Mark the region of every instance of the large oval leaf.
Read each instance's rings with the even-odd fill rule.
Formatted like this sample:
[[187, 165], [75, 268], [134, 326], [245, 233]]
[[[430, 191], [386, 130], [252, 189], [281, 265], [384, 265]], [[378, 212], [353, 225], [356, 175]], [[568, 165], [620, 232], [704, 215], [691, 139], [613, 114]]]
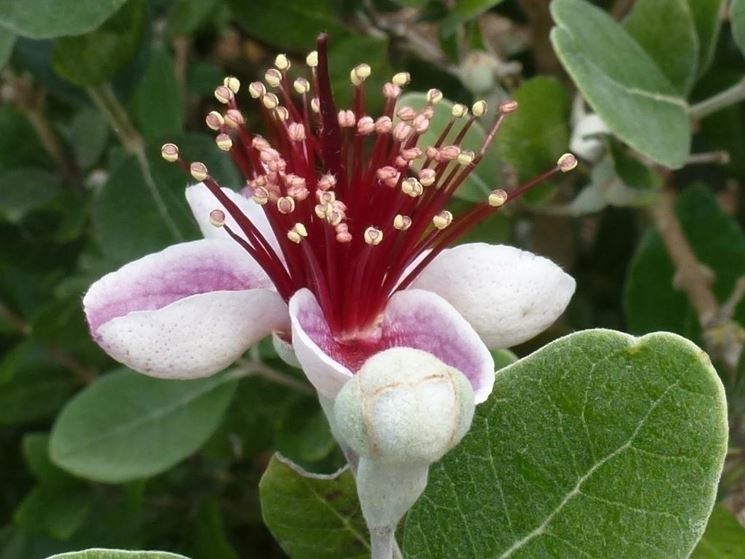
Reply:
[[598, 557], [679, 559], [687, 558], [703, 531], [713, 504], [727, 446], [727, 420], [724, 390], [706, 354], [686, 339], [664, 332], [637, 338], [609, 330], [590, 330], [564, 337], [499, 372], [491, 398], [478, 408], [471, 431], [444, 461], [432, 468], [427, 489], [406, 520], [405, 549], [408, 559]]
[[636, 149], [659, 163], [672, 168], [683, 166], [689, 153], [691, 133], [687, 105], [651, 58], [631, 36], [606, 13], [582, 0], [555, 0], [551, 5], [551, 11], [558, 26], [551, 30], [551, 40], [561, 61], [587, 100], [615, 134]]
[[48, 38], [60, 36], [78, 35], [95, 29], [122, 6], [127, 0], [0, 0], [0, 25], [22, 36], [33, 38]]
[[148, 477], [165, 471], [200, 448], [218, 426], [234, 392], [236, 382], [223, 375], [206, 379], [185, 381], [153, 379], [129, 370], [121, 370], [105, 376], [84, 390], [71, 401], [58, 417], [51, 434], [50, 455], [53, 461], [62, 468], [79, 476], [94, 480], [115, 483]]

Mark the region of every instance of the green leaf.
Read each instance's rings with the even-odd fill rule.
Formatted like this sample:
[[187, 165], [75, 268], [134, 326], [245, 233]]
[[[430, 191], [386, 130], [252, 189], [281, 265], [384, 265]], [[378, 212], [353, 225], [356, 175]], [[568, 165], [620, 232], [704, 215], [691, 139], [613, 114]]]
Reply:
[[164, 49], [156, 47], [151, 52], [148, 68], [132, 99], [132, 112], [137, 128], [147, 141], [157, 140], [169, 135], [176, 135], [181, 133], [183, 128], [183, 107], [181, 90], [175, 74], [173, 61]]
[[60, 181], [58, 177], [50, 172], [34, 168], [15, 170], [0, 174], [0, 216], [12, 222], [20, 222], [28, 213], [46, 206], [60, 191]]
[[155, 475], [168, 469], [199, 449], [217, 427], [233, 395], [236, 382], [224, 375], [200, 380], [182, 381], [153, 379], [129, 370], [119, 370], [100, 379], [77, 395], [58, 416], [51, 435], [50, 452], [52, 460], [62, 468], [81, 477], [104, 482], [119, 483]]
[[[707, 71], [713, 59], [722, 23], [722, 15], [725, 0], [688, 0], [689, 5], [695, 24], [699, 41], [699, 62], [698, 73], [700, 77]], [[734, 0], [737, 2], [742, 0]]]
[[705, 533], [692, 554], [690, 559], [740, 559], [745, 548], [745, 530], [732, 513], [720, 503], [714, 509], [707, 525]]
[[551, 40], [561, 61], [589, 103], [615, 134], [637, 150], [659, 163], [671, 168], [678, 168], [684, 164], [690, 149], [690, 125], [686, 103], [650, 57], [628, 33], [606, 13], [582, 0], [555, 0], [551, 5], [551, 11], [558, 26], [551, 30]]
[[365, 559], [370, 557], [367, 532], [357, 498], [354, 477], [347, 468], [333, 475], [319, 475], [309, 474], [276, 453], [268, 466], [260, 482], [259, 489], [263, 517], [267, 526], [284, 551], [293, 559]]
[[[629, 329], [632, 333], [644, 333], [660, 330], [672, 331], [693, 339], [698, 339], [701, 330], [685, 292], [674, 288], [674, 268], [658, 232], [652, 228], [645, 235], [630, 265], [625, 285], [624, 306]], [[677, 213], [687, 239], [698, 259], [714, 273], [713, 291], [721, 302], [728, 298], [737, 280], [745, 274], [745, 236], [735, 221], [724, 213], [710, 190], [702, 186], [685, 189], [677, 199]], [[736, 318], [745, 324], [745, 304], [737, 308]]]
[[45, 433], [35, 433], [24, 436], [22, 444], [22, 448], [25, 460], [30, 470], [38, 480], [49, 486], [62, 486], [77, 483], [76, 479], [66, 472], [62, 470], [52, 462], [49, 456], [49, 435]]
[[6, 65], [12, 53], [16, 39], [16, 35], [7, 30], [0, 28], [0, 71]]
[[197, 30], [210, 16], [214, 14], [218, 6], [220, 0], [174, 0], [172, 3], [168, 13], [167, 26], [168, 33], [174, 36], [187, 36]]
[[63, 404], [75, 390], [75, 384], [71, 374], [47, 363], [31, 361], [24, 364], [22, 368], [12, 378], [0, 380], [0, 425], [17, 423], [41, 419], [52, 416]]
[[479, 16], [484, 12], [501, 3], [503, 0], [460, 0], [454, 4], [453, 7], [445, 18], [440, 23], [440, 30], [443, 35], [450, 35], [460, 25]]
[[319, 33], [327, 32], [332, 39], [329, 46], [333, 48], [333, 42], [347, 36], [348, 32], [338, 17], [336, 8], [332, 0], [284, 0], [280, 2], [262, 2], [239, 0], [226, 0], [236, 20], [251, 36], [280, 48], [310, 52], [315, 49], [315, 42]]
[[68, 133], [76, 162], [84, 169], [88, 169], [100, 159], [107, 146], [107, 142], [109, 135], [109, 125], [100, 111], [90, 107], [86, 107], [77, 113], [71, 123]]
[[47, 38], [71, 35], [79, 35], [95, 29], [118, 10], [127, 0], [0, 0], [0, 26], [4, 27], [19, 35], [32, 38]]
[[130, 0], [112, 17], [99, 28], [92, 32], [81, 36], [60, 38], [56, 41], [52, 55], [52, 66], [57, 73], [76, 85], [85, 86], [101, 84], [108, 81], [127, 63], [133, 58], [138, 51], [143, 34], [146, 14], [144, 0]]
[[[546, 77], [536, 77], [527, 81], [513, 93], [513, 98], [519, 102], [521, 109], [506, 118], [499, 132], [496, 144], [503, 159], [515, 169], [521, 182], [526, 181], [554, 167], [560, 155], [567, 151], [569, 142], [569, 123], [570, 100], [569, 95], [565, 87], [555, 79]], [[538, 198], [542, 198], [546, 195], [539, 191]]]
[[618, 142], [611, 139], [609, 153], [612, 159], [615, 171], [623, 183], [630, 188], [640, 190], [653, 190], [659, 188], [662, 183], [660, 175], [653, 171], [647, 166], [633, 156]]
[[724, 390], [706, 354], [687, 340], [672, 334], [658, 333], [639, 338], [608, 330], [589, 330], [561, 338], [498, 373], [491, 398], [477, 409], [473, 426], [460, 445], [431, 470], [427, 490], [405, 520], [405, 556], [410, 559], [470, 558], [641, 557], [648, 559], [686, 559], [702, 533], [714, 501], [727, 446], [727, 420]]
[[190, 537], [192, 541], [191, 552], [194, 556], [212, 559], [238, 559], [238, 556], [228, 540], [225, 524], [220, 506], [216, 499], [212, 499], [201, 502], [194, 518]]
[[[498, 187], [502, 182], [503, 175], [499, 160], [499, 156], [495, 142], [491, 146], [480, 163], [455, 193], [455, 197], [472, 202], [483, 202], [492, 190]], [[451, 119], [452, 102], [444, 99], [434, 106], [434, 113], [427, 130], [420, 138], [418, 145], [424, 147], [434, 144]], [[487, 134], [479, 122], [475, 121], [461, 143], [461, 147], [478, 153]], [[426, 93], [412, 92], [401, 96], [397, 106], [408, 106], [420, 111], [426, 104]], [[453, 129], [445, 140], [444, 145], [454, 140], [466, 119], [457, 120]]]
[[88, 489], [80, 486], [57, 486], [41, 484], [35, 487], [23, 500], [14, 513], [15, 523], [32, 531], [44, 533], [57, 539], [64, 540], [72, 536], [81, 526], [85, 520], [90, 510], [93, 495]]
[[181, 555], [158, 551], [135, 551], [104, 549], [88, 549], [88, 550], [59, 554], [46, 559], [189, 559]]
[[[688, 0], [638, 0], [624, 23], [626, 29], [650, 56], [675, 87], [680, 94], [685, 94], [690, 90], [697, 75], [699, 51], [699, 40]], [[660, 32], [659, 22], [665, 20], [664, 34]]]
[[733, 34], [735, 41], [745, 56], [745, 0], [733, 0], [730, 10], [731, 23]]

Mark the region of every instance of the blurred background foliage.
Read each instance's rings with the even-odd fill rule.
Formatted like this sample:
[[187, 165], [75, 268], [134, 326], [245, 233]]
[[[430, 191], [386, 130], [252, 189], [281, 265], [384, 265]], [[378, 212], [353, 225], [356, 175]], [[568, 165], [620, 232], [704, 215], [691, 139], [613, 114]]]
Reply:
[[[57, 552], [95, 546], [166, 549], [201, 559], [285, 557], [261, 519], [258, 483], [275, 449], [313, 472], [334, 472], [343, 462], [308, 383], [279, 360], [268, 342], [254, 349], [240, 366], [252, 373], [238, 382], [229, 375], [185, 383], [156, 381], [117, 367], [90, 340], [81, 310], [81, 295], [93, 280], [132, 259], [198, 234], [183, 196], [186, 176], [160, 159], [161, 143], [175, 140], [191, 158], [203, 160], [224, 185], [242, 186], [237, 170], [215, 146], [203, 118], [217, 104], [211, 93], [225, 75], [236, 75], [245, 83], [262, 78], [277, 52], [286, 52], [299, 68], [321, 30], [331, 34], [332, 76], [339, 101], [350, 100], [349, 69], [364, 61], [372, 66], [371, 92], [399, 70], [413, 75], [405, 102], [414, 104], [429, 87], [440, 88], [451, 102], [519, 100], [521, 108], [505, 125], [490, 156], [460, 193], [454, 208], [462, 212], [496, 186], [512, 187], [549, 167], [570, 144], [582, 158], [578, 172], [538, 189], [468, 237], [515, 244], [552, 258], [578, 279], [577, 293], [567, 314], [543, 336], [516, 350], [520, 356], [567, 332], [602, 326], [640, 334], [663, 329], [687, 336], [711, 352], [730, 396], [732, 442], [721, 490], [722, 502], [706, 535], [707, 545], [733, 554], [709, 555], [700, 547], [698, 557], [742, 557], [743, 534], [734, 516], [745, 508], [743, 411], [745, 407], [745, 364], [737, 363], [744, 339], [745, 212], [742, 199], [745, 170], [744, 48], [745, 2], [717, 0], [610, 0], [587, 3], [575, 0], [405, 0], [0, 0], [0, 446], [0, 559], [38, 559]], [[261, 113], [244, 93], [241, 104], [250, 127], [261, 129]], [[370, 112], [380, 110], [382, 97], [370, 95]], [[283, 479], [276, 467], [264, 487]]]

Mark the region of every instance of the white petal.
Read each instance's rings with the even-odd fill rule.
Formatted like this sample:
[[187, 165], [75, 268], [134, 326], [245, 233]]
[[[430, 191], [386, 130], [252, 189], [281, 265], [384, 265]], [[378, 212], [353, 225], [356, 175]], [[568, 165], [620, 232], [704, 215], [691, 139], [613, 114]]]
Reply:
[[290, 314], [293, 346], [298, 360], [309, 379], [323, 396], [333, 399], [341, 388], [369, 357], [390, 347], [411, 347], [429, 352], [447, 364], [458, 369], [471, 381], [477, 402], [483, 402], [491, 391], [494, 380], [494, 362], [489, 352], [473, 329], [453, 307], [440, 297], [430, 292], [411, 289], [394, 294], [389, 302], [378, 326], [367, 338], [344, 342], [337, 341], [332, 334], [319, 306], [311, 292], [307, 290], [298, 291], [290, 301]]
[[98, 328], [96, 336], [98, 342], [113, 358], [142, 373], [159, 378], [198, 378], [218, 372], [237, 360], [248, 348], [273, 330], [287, 328], [287, 307], [276, 292], [268, 289], [251, 289], [242, 291], [218, 291], [191, 296], [154, 311], [137, 311], [109, 321]]
[[228, 356], [238, 357], [247, 347], [274, 329], [288, 328], [286, 306], [263, 271], [247, 253], [232, 241], [206, 239], [172, 246], [128, 264], [96, 281], [83, 298], [84, 309], [93, 337], [110, 355], [133, 368], [154, 376], [181, 377], [203, 376], [218, 371], [229, 363]]
[[547, 328], [562, 314], [569, 302], [576, 286], [575, 280], [550, 260], [510, 246], [471, 243], [444, 250], [423, 272], [411, 287], [432, 291], [442, 296], [466, 318], [487, 345], [493, 349], [510, 347], [528, 340]]
[[[245, 235], [234, 219], [203, 183], [199, 183], [186, 188], [185, 195], [194, 216], [205, 238], [231, 239], [223, 228], [213, 226], [210, 222], [209, 215], [212, 210], [219, 209], [226, 214], [226, 224], [235, 232], [245, 238]], [[232, 200], [257, 228], [279, 255], [279, 246], [263, 209], [252, 200], [228, 188], [222, 188], [223, 192]]]

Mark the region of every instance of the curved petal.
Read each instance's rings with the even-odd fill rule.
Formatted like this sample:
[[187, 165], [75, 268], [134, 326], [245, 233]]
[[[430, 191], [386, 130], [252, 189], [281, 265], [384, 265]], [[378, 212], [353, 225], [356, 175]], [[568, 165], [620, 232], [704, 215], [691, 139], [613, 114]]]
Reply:
[[232, 241], [206, 239], [172, 246], [128, 264], [96, 281], [83, 298], [84, 310], [94, 339], [114, 358], [137, 370], [153, 376], [180, 378], [204, 376], [218, 371], [237, 358], [250, 345], [274, 329], [288, 328], [286, 305], [272, 287], [271, 281], [250, 256]]
[[412, 347], [429, 352], [447, 364], [460, 370], [472, 383], [477, 404], [484, 401], [491, 391], [494, 380], [494, 363], [491, 355], [471, 326], [442, 298], [430, 292], [412, 289], [396, 293], [391, 299], [377, 327], [366, 337], [340, 341], [333, 336], [318, 304], [311, 292], [306, 289], [296, 293], [289, 303], [293, 345], [298, 360], [309, 379], [323, 396], [334, 398], [343, 385], [362, 365], [373, 354], [392, 347]]
[[[235, 232], [245, 238], [245, 235], [235, 221], [203, 183], [199, 183], [186, 188], [185, 196], [200, 229], [205, 238], [231, 239], [223, 228], [213, 226], [210, 222], [209, 215], [212, 210], [219, 209], [226, 214], [226, 224]], [[252, 200], [228, 188], [221, 189], [241, 210], [257, 228], [275, 250], [277, 254], [281, 254], [277, 241], [263, 209]]]
[[491, 349], [510, 347], [528, 340], [547, 328], [564, 312], [576, 287], [576, 281], [550, 260], [510, 246], [470, 243], [445, 250], [423, 271], [411, 287], [432, 291], [442, 296], [465, 317]]

